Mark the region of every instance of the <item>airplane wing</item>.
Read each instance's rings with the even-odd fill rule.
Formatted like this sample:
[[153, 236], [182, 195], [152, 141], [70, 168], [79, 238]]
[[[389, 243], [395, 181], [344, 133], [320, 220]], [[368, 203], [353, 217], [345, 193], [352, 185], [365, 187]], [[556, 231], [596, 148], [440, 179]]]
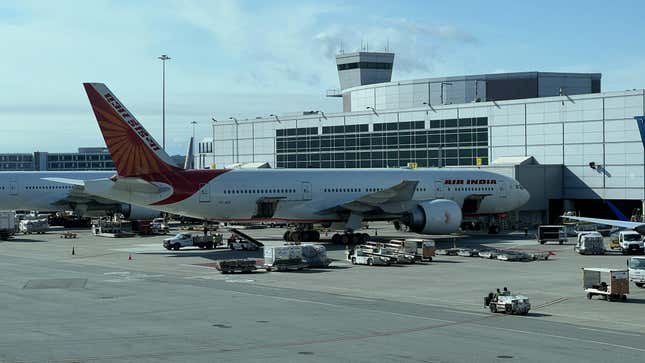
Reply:
[[[112, 182], [112, 188], [133, 192], [157, 194], [168, 190], [170, 188], [157, 185], [144, 180], [140, 178], [124, 177], [126, 178], [119, 178]], [[47, 180], [64, 184], [72, 185], [81, 187], [85, 187], [96, 182], [104, 182], [108, 179], [86, 180], [81, 180], [62, 178], [42, 178], [43, 180]]]
[[645, 234], [645, 223], [639, 222], [626, 221], [605, 219], [593, 218], [573, 216], [570, 216], [561, 216], [561, 218], [576, 220], [586, 222], [598, 224], [614, 226], [623, 228], [632, 229], [642, 234]]
[[403, 181], [392, 187], [365, 195], [357, 199], [341, 204], [337, 206], [320, 212], [322, 214], [333, 212], [337, 212], [348, 211], [363, 214], [375, 211], [395, 212], [392, 210], [405, 209], [407, 208], [400, 205], [406, 205], [412, 198], [419, 181]]

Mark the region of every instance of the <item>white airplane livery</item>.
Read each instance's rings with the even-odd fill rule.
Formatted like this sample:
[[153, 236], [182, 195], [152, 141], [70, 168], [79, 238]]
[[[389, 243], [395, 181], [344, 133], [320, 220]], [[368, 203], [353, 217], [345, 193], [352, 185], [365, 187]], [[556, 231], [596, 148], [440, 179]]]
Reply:
[[362, 221], [391, 220], [405, 224], [413, 231], [424, 234], [439, 234], [455, 232], [462, 222], [462, 206], [469, 204], [472, 214], [498, 214], [514, 210], [528, 201], [529, 193], [514, 179], [494, 173], [475, 169], [248, 169], [184, 170], [173, 165], [168, 156], [154, 139], [106, 86], [98, 83], [86, 83], [84, 86], [100, 128], [117, 169], [117, 176], [92, 180], [73, 180], [61, 177], [46, 178], [50, 181], [76, 185], [86, 193], [121, 202], [211, 221], [284, 221], [296, 224], [306, 231], [314, 223], [343, 225], [341, 229], [349, 232], [359, 229]]
[[54, 182], [45, 178], [64, 178], [85, 180], [89, 179], [108, 178], [114, 175], [115, 171], [77, 171], [71, 172], [25, 171], [23, 172], [0, 172], [0, 210], [21, 210], [46, 212], [65, 211], [74, 211], [83, 216], [88, 217], [111, 215], [115, 213], [119, 213], [130, 219], [150, 219], [160, 216], [159, 211], [103, 198], [83, 193], [80, 187]]

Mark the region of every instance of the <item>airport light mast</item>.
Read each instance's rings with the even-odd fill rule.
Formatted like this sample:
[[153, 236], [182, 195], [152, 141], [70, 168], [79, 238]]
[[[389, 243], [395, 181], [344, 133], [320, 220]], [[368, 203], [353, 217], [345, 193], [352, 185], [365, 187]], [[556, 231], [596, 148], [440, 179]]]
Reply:
[[166, 60], [170, 60], [171, 58], [165, 54], [162, 55], [157, 58], [161, 60], [162, 60], [162, 147], [165, 151], [165, 64]]

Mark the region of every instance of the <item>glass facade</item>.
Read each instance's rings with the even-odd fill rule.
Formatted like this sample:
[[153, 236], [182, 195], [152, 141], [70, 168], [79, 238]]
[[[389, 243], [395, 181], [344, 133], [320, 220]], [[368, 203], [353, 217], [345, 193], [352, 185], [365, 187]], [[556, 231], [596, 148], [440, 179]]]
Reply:
[[[267, 162], [273, 167], [288, 168], [352, 168], [399, 167], [415, 161], [418, 166], [473, 166], [480, 157], [483, 165], [491, 164], [499, 158], [532, 156], [541, 164], [564, 165], [564, 175], [560, 183], [564, 193], [553, 198], [645, 199], [644, 182], [643, 147], [634, 116], [645, 114], [643, 90], [628, 91], [489, 102], [478, 102], [428, 107], [405, 108], [393, 110], [368, 110], [331, 114], [295, 114], [261, 119], [241, 120], [238, 126], [232, 123], [215, 123], [213, 130], [213, 152], [198, 156], [205, 167], [225, 167], [234, 163]], [[589, 167], [590, 161], [603, 167], [594, 169]]]
[[413, 121], [327, 126], [298, 128], [279, 128], [275, 130], [276, 140], [276, 167], [291, 168], [373, 168], [405, 166], [412, 162], [421, 167], [444, 166], [475, 166], [479, 157], [483, 165], [488, 164], [488, 128], [486, 116], [475, 118], [430, 120], [428, 129], [425, 121]]

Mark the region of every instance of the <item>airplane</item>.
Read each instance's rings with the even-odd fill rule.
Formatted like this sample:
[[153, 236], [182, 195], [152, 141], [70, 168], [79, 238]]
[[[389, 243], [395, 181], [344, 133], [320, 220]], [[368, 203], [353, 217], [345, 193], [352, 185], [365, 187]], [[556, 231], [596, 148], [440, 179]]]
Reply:
[[77, 180], [53, 177], [48, 180], [82, 188], [83, 192], [109, 199], [210, 221], [227, 222], [288, 222], [297, 226], [295, 231], [285, 233], [285, 238], [301, 241], [317, 241], [321, 237], [313, 228], [314, 224], [340, 226], [346, 233], [334, 235], [332, 240], [346, 243], [359, 241], [365, 238], [366, 234], [352, 233], [361, 227], [363, 221], [397, 221], [409, 227], [411, 231], [423, 234], [444, 234], [458, 231], [462, 220], [462, 207], [465, 200], [477, 200], [475, 211], [478, 214], [501, 214], [518, 208], [529, 200], [530, 195], [515, 179], [495, 173], [476, 169], [412, 168], [372, 169], [226, 169], [186, 170], [174, 166], [165, 152], [133, 115], [103, 83], [84, 83], [84, 87], [107, 146], [117, 170], [117, 176], [92, 180]]
[[[0, 210], [21, 210], [45, 212], [73, 211], [83, 217], [93, 217], [110, 216], [116, 214], [121, 214], [127, 219], [152, 219], [161, 216], [161, 211], [89, 195], [72, 186], [46, 180], [46, 178], [56, 178], [87, 179], [108, 178], [114, 176], [116, 171], [111, 171], [0, 171]], [[185, 170], [194, 168], [193, 138], [191, 136], [184, 164]]]
[[46, 178], [62, 178], [87, 179], [108, 178], [115, 175], [115, 171], [22, 171], [12, 172], [2, 171], [0, 175], [0, 210], [22, 210], [46, 212], [73, 211], [84, 217], [98, 217], [120, 213], [127, 219], [152, 219], [160, 216], [161, 212], [157, 210], [142, 207], [128, 203], [119, 202], [83, 193], [80, 188], [69, 185], [65, 185], [47, 180]]

